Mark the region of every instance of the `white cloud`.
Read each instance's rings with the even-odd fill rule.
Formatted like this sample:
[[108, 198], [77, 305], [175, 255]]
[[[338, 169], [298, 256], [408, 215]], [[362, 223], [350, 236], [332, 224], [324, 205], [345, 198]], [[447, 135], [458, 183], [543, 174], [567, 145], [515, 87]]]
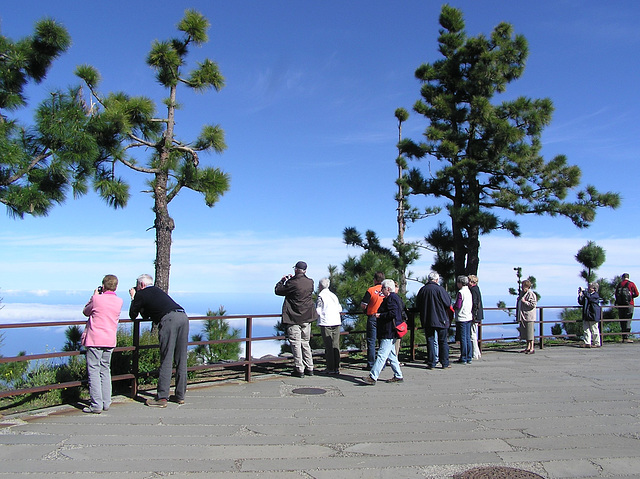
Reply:
[[[360, 254], [360, 249], [345, 247], [341, 237], [298, 237], [240, 231], [223, 234], [206, 234], [198, 237], [180, 238], [174, 241], [172, 253], [171, 292], [187, 292], [244, 293], [251, 295], [270, 292], [282, 275], [290, 273], [296, 261], [303, 260], [309, 264], [308, 275], [317, 281], [328, 274], [327, 265], [340, 265], [347, 257]], [[120, 277], [120, 292], [142, 272], [153, 272], [154, 242], [127, 235], [117, 234], [101, 238], [101, 244], [109, 245], [108, 250], [85, 252], [80, 248], [95, 243], [93, 236], [47, 237], [47, 254], [33, 258], [34, 245], [39, 244], [42, 238], [25, 236], [18, 239], [0, 235], [3, 276], [0, 281], [1, 293], [7, 296], [10, 291], [33, 291], [38, 295], [46, 294], [46, 290], [67, 290], [92, 291], [104, 274], [113, 273]], [[581, 266], [573, 259], [578, 250], [587, 243], [588, 237], [573, 237], [515, 238], [490, 234], [482, 239], [479, 276], [483, 293], [489, 295], [504, 295], [507, 289], [515, 283], [514, 267], [521, 266], [525, 275], [534, 275], [538, 281], [538, 291], [544, 296], [574, 295], [576, 286], [582, 282], [578, 276]], [[595, 241], [606, 250], [607, 261], [598, 272], [599, 276], [609, 278], [629, 271], [633, 277], [640, 268], [639, 260], [632, 254], [639, 240], [635, 238], [606, 238]], [[427, 254], [410, 268], [416, 276], [426, 276], [432, 262], [432, 254]], [[391, 244], [391, 239], [382, 239], [383, 244]]]

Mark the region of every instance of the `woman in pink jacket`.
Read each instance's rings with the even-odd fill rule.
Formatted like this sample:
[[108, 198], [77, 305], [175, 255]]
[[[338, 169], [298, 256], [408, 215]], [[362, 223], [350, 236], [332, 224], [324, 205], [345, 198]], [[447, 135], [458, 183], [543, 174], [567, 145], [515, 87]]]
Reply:
[[117, 277], [113, 275], [107, 275], [103, 278], [102, 287], [97, 288], [89, 301], [84, 308], [83, 314], [89, 318], [82, 336], [82, 343], [86, 348], [86, 360], [89, 383], [90, 401], [90, 406], [83, 409], [84, 412], [98, 414], [109, 409], [111, 402], [111, 395], [112, 389], [110, 368], [111, 356], [116, 343], [116, 335], [123, 302], [115, 293], [118, 283]]

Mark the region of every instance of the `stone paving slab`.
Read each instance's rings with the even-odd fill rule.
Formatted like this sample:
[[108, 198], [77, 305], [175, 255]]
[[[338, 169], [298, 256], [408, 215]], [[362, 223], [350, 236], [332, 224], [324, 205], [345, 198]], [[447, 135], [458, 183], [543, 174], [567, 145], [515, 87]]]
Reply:
[[[368, 373], [359, 368], [345, 369], [340, 377], [315, 376], [298, 379], [284, 374], [255, 379], [251, 384], [236, 380], [211, 386], [190, 386], [184, 406], [171, 403], [166, 409], [148, 408], [140, 401], [117, 397], [110, 411], [97, 415], [82, 413], [78, 407], [68, 406], [30, 414], [0, 418], [0, 476], [37, 478], [72, 477], [147, 479], [163, 477], [184, 478], [274, 479], [447, 478], [478, 466], [508, 466], [534, 472], [545, 478], [611, 477], [615, 478], [640, 477], [640, 376], [637, 369], [640, 344], [607, 345], [598, 350], [563, 347], [544, 348], [533, 356], [507, 352], [486, 352], [481, 360], [467, 366], [455, 364], [448, 370], [428, 370], [420, 362], [404, 366], [405, 383], [365, 386], [360, 378]], [[295, 394], [298, 388], [318, 388], [326, 392], [319, 395]], [[384, 370], [381, 378], [391, 378], [391, 371]]]

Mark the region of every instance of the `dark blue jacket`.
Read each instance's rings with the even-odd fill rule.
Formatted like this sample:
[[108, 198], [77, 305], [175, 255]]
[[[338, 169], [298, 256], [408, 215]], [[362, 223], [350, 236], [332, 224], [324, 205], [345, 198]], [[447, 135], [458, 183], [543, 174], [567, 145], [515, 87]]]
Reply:
[[584, 291], [582, 295], [578, 297], [578, 302], [582, 307], [582, 321], [599, 321], [601, 314], [600, 297], [598, 292], [589, 293], [588, 291]]
[[449, 328], [450, 324], [449, 316], [449, 312], [451, 304], [451, 298], [443, 287], [434, 282], [429, 282], [418, 291], [416, 301], [416, 305], [420, 315], [421, 322], [423, 327], [440, 328]]
[[379, 316], [377, 320], [377, 339], [392, 339], [397, 338], [394, 325], [402, 324], [403, 318], [402, 313], [404, 306], [400, 297], [394, 292], [391, 293], [384, 299], [378, 310]]

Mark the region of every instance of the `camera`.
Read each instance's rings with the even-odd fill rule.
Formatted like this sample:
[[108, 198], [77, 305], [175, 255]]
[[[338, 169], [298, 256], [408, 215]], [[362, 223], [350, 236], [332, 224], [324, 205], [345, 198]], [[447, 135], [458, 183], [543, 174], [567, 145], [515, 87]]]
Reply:
[[104, 287], [100, 286], [97, 288], [98, 294], [102, 294], [103, 292], [103, 288]]

